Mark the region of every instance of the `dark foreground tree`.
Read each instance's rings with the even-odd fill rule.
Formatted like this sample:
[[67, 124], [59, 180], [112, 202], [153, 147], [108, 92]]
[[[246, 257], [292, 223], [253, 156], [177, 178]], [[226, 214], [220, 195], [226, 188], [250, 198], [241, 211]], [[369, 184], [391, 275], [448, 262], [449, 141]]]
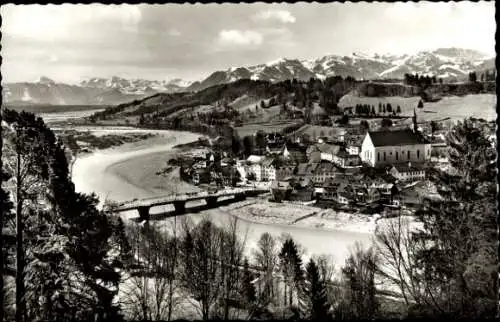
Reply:
[[[113, 298], [117, 291], [120, 275], [116, 270], [121, 264], [119, 245], [124, 240], [119, 238], [119, 225], [105, 214], [96, 209], [97, 201], [95, 197], [76, 193], [69, 177], [68, 164], [64, 148], [41, 118], [37, 118], [32, 114], [3, 110], [3, 117], [10, 130], [2, 135], [8, 153], [1, 156], [9, 164], [6, 168], [13, 180], [11, 193], [15, 196], [18, 235], [17, 270], [18, 281], [16, 289], [17, 301], [20, 305], [16, 307], [18, 319], [39, 320], [96, 319], [101, 320], [119, 317]], [[16, 228], [13, 222], [5, 229], [13, 232]]]
[[318, 267], [312, 258], [307, 264], [303, 291], [301, 295], [303, 306], [302, 310], [305, 318], [316, 320], [323, 321], [329, 318], [329, 306], [325, 282], [321, 277]]
[[417, 254], [418, 268], [422, 273], [420, 277], [425, 286], [425, 303], [417, 310], [422, 314], [441, 314], [453, 317], [493, 317], [496, 313], [498, 281], [497, 271], [496, 196], [496, 150], [488, 139], [484, 123], [465, 120], [454, 127], [448, 137], [450, 148], [449, 159], [453, 170], [447, 172], [435, 171], [430, 172], [430, 180], [434, 182], [443, 200], [427, 200], [417, 214], [424, 224], [424, 231], [415, 236], [416, 240], [427, 246]]

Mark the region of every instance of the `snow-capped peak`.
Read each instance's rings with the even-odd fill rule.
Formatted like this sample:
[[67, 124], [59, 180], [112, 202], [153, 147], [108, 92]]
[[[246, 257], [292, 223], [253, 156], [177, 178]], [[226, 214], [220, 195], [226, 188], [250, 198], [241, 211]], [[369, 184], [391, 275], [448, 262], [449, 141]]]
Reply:
[[271, 61], [267, 62], [265, 65], [269, 67], [277, 65], [284, 63], [285, 63], [289, 60], [285, 58], [281, 58]]
[[51, 79], [45, 76], [41, 76], [36, 82], [37, 83], [47, 85], [54, 85], [55, 83], [56, 82]]

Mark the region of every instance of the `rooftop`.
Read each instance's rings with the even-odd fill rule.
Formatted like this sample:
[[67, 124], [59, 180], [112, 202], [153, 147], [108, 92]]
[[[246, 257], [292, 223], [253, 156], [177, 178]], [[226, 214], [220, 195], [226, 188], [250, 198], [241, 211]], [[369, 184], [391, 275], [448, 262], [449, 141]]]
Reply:
[[402, 163], [398, 164], [394, 164], [393, 167], [397, 169], [400, 173], [403, 172], [421, 171], [425, 169], [423, 165], [416, 163]]
[[321, 144], [316, 144], [312, 146], [308, 149], [310, 152], [315, 151], [319, 151], [323, 153], [327, 153], [336, 154], [340, 150], [340, 146], [336, 145], [329, 144], [325, 143], [319, 143]]
[[319, 163], [300, 163], [298, 166], [297, 171], [297, 175], [302, 175], [313, 174], [317, 167], [318, 167]]
[[424, 138], [420, 133], [416, 133], [408, 129], [403, 130], [386, 131], [378, 131], [368, 132], [368, 136], [369, 135], [375, 147], [386, 146], [408, 145], [423, 144], [429, 144], [429, 141]]

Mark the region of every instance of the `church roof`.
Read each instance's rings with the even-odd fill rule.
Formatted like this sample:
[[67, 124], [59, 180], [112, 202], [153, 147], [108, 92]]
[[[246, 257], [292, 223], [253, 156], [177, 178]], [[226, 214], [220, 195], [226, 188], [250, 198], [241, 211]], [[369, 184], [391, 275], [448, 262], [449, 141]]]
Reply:
[[420, 133], [416, 133], [409, 129], [403, 129], [405, 130], [384, 131], [380, 131], [368, 132], [373, 143], [374, 147], [387, 146], [410, 145], [423, 144], [427, 144], [430, 142], [424, 138]]

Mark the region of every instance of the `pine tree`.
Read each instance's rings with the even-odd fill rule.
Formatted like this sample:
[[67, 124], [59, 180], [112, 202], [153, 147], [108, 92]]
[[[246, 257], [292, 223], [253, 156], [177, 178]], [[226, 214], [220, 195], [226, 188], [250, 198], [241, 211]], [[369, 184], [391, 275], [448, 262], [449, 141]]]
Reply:
[[496, 228], [496, 162], [496, 150], [491, 144], [484, 129], [470, 120], [466, 120], [453, 127], [448, 137], [450, 148], [449, 158], [451, 166], [456, 170], [455, 174], [433, 170], [429, 172], [429, 178], [438, 188], [443, 200], [425, 200], [417, 214], [424, 224], [425, 230], [415, 235], [416, 242], [432, 245], [415, 254], [420, 265], [416, 268], [424, 273], [420, 277], [426, 287], [422, 297], [423, 309], [430, 314], [445, 314], [450, 317], [494, 317], [498, 294], [492, 289], [497, 289], [496, 252], [497, 243]]
[[302, 300], [303, 306], [302, 310], [306, 319], [310, 319], [314, 320], [323, 321], [329, 318], [329, 306], [325, 282], [321, 279], [318, 268], [313, 259], [311, 259], [306, 267], [306, 273], [304, 285], [304, 289], [302, 293]]
[[292, 306], [293, 301], [293, 296], [294, 290], [299, 291], [300, 287], [303, 280], [302, 271], [302, 261], [298, 253], [298, 249], [296, 244], [291, 238], [287, 238], [283, 244], [281, 251], [279, 255], [281, 270], [283, 274], [285, 280], [284, 301], [285, 306], [288, 305]]
[[[17, 178], [16, 190], [18, 194], [16, 212], [21, 243], [16, 255], [18, 276], [17, 294], [19, 302], [17, 319], [46, 320], [87, 319], [97, 313], [98, 319], [114, 316], [118, 317], [117, 308], [112, 303], [113, 297], [116, 293], [120, 276], [115, 270], [120, 261], [114, 256], [108, 256], [109, 251], [115, 247], [115, 230], [105, 214], [96, 210], [97, 198], [76, 193], [69, 178], [68, 161], [62, 144], [40, 118], [35, 118], [33, 114], [3, 110], [6, 123], [15, 125], [15, 131], [6, 139], [13, 143], [13, 157], [5, 160], [15, 160], [11, 168]], [[47, 206], [42, 208], [39, 204], [39, 200], [44, 200]]]

